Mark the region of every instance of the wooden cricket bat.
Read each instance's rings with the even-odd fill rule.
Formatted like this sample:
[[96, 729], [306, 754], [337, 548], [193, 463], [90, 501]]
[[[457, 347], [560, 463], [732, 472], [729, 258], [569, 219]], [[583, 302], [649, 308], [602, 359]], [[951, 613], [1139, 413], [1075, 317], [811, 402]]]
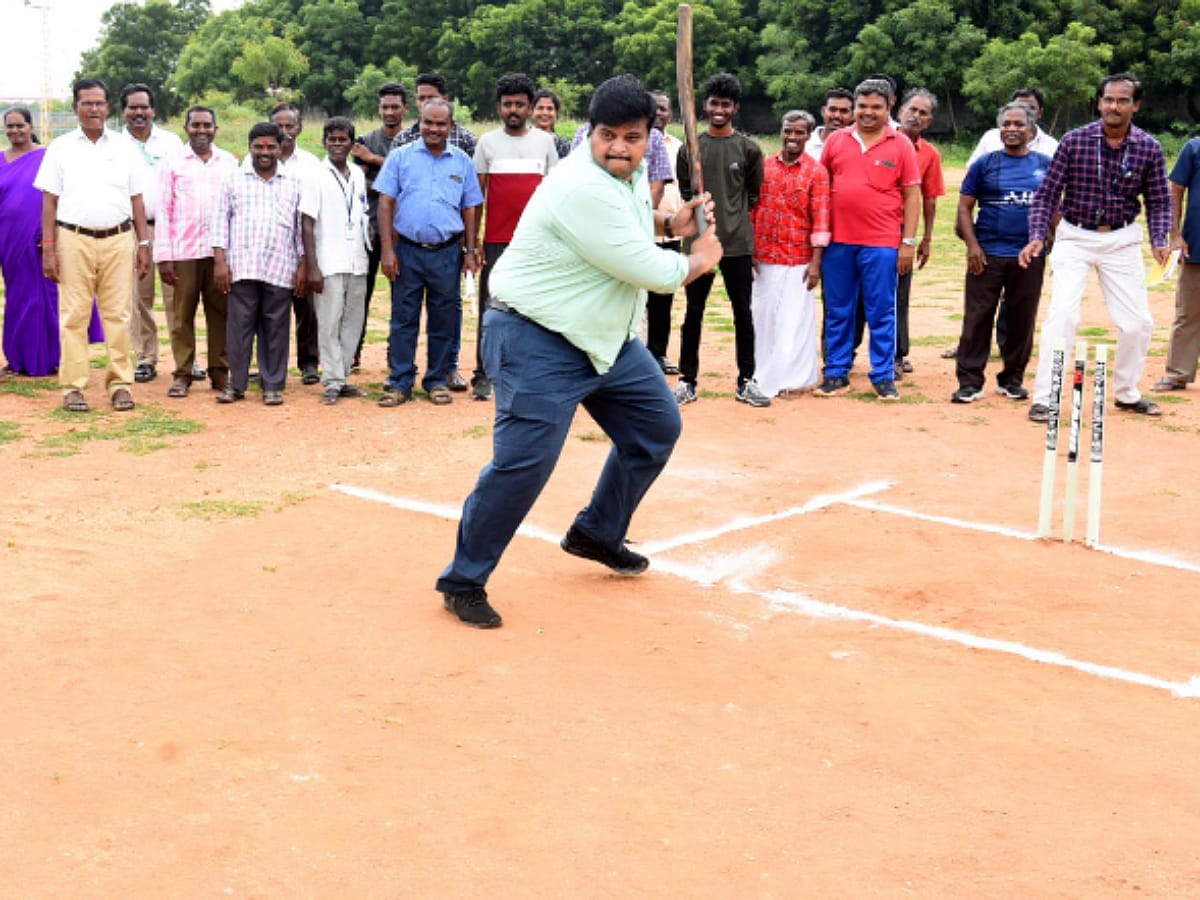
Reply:
[[[693, 19], [691, 5], [682, 2], [678, 8], [677, 51], [676, 57], [678, 97], [685, 135], [685, 141], [691, 166], [691, 183], [693, 196], [699, 196], [704, 190], [693, 80]], [[696, 206], [695, 211], [699, 235], [703, 234], [708, 225], [701, 206]]]

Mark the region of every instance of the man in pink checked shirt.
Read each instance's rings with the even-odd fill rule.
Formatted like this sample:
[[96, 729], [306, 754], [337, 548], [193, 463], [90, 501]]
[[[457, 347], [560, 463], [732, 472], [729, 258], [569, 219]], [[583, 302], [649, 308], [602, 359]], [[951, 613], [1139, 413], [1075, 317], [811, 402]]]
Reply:
[[188, 396], [196, 353], [195, 315], [201, 300], [204, 306], [207, 332], [208, 374], [214, 391], [228, 388], [229, 366], [226, 350], [226, 320], [228, 295], [216, 285], [212, 242], [208, 229], [224, 177], [238, 167], [234, 155], [213, 145], [218, 127], [214, 110], [194, 105], [184, 114], [188, 146], [160, 166], [158, 177], [158, 201], [154, 253], [163, 283], [174, 286], [175, 311], [170, 334], [174, 366], [173, 379], [167, 395], [178, 399]]

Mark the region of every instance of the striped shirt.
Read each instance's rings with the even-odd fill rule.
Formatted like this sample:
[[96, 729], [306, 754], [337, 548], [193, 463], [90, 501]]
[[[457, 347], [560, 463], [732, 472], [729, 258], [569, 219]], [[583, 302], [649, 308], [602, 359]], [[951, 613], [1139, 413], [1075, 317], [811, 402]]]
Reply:
[[1120, 146], [1112, 149], [1105, 138], [1101, 122], [1096, 121], [1067, 133], [1061, 142], [1044, 181], [1034, 196], [1030, 212], [1029, 240], [1045, 240], [1051, 216], [1062, 197], [1061, 213], [1069, 223], [1083, 227], [1106, 225], [1117, 226], [1133, 221], [1141, 210], [1141, 197], [1145, 200], [1148, 224], [1152, 247], [1165, 247], [1172, 220], [1170, 197], [1162, 148], [1155, 138], [1132, 124]]
[[751, 213], [755, 236], [754, 259], [768, 264], [796, 266], [807, 265], [812, 260], [812, 248], [828, 246], [830, 238], [830, 198], [829, 175], [823, 166], [806, 154], [801, 154], [796, 162], [787, 164], [779, 153], [764, 161], [764, 179], [757, 203]]
[[[447, 143], [464, 151], [469, 157], [473, 157], [477, 143], [477, 139], [473, 133], [454, 122], [447, 139]], [[416, 141], [421, 137], [419, 122], [414, 122], [408, 129], [401, 130], [392, 140], [391, 149], [397, 149]]]
[[213, 244], [210, 234], [210, 224], [222, 183], [226, 176], [237, 169], [237, 160], [233, 154], [214, 146], [207, 162], [200, 158], [190, 146], [186, 146], [181, 153], [163, 162], [158, 169], [157, 210], [153, 257], [157, 261], [199, 260], [213, 257]]
[[224, 248], [233, 281], [254, 280], [282, 287], [291, 287], [302, 255], [301, 214], [315, 216], [316, 212], [298, 178], [278, 169], [269, 180], [264, 180], [254, 172], [239, 168], [224, 179], [214, 211], [211, 227], [211, 238], [214, 248]]

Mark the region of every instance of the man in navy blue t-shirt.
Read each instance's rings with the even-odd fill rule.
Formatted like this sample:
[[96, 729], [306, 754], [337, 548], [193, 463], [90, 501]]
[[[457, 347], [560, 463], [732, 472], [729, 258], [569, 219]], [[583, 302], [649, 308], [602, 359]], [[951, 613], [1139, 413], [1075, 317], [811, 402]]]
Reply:
[[[1045, 266], [1045, 255], [1033, 259], [1027, 269], [1020, 266], [1017, 258], [1028, 242], [1028, 214], [1030, 204], [1052, 161], [1048, 156], [1028, 150], [1036, 131], [1036, 115], [1030, 107], [1015, 101], [1002, 108], [997, 120], [1004, 149], [986, 154], [972, 164], [962, 184], [957, 215], [958, 233], [968, 247], [963, 323], [956, 368], [959, 387], [950, 400], [967, 404], [983, 397], [984, 373], [992, 341], [992, 326], [1002, 292], [1006, 298], [1008, 313], [1008, 334], [1003, 351], [1003, 368], [997, 377], [997, 393], [1015, 400], [1027, 400], [1029, 395], [1022, 383], [1030, 356]], [[972, 215], [978, 205], [977, 219]]]
[[1172, 325], [1165, 374], [1151, 390], [1155, 393], [1182, 390], [1196, 379], [1198, 362], [1200, 358], [1200, 138], [1193, 138], [1185, 144], [1169, 177], [1173, 212], [1170, 246], [1181, 253], [1176, 294], [1175, 316]]

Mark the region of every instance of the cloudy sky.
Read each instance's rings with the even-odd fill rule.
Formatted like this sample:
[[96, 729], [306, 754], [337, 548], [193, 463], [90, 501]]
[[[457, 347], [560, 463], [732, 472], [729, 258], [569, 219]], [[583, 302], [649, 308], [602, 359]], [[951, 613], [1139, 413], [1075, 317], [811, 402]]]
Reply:
[[[99, 35], [101, 14], [112, 4], [106, 0], [0, 0], [0, 17], [3, 21], [6, 34], [3, 64], [0, 68], [0, 101], [16, 99], [34, 99], [41, 96], [43, 77], [43, 14], [48, 17], [50, 36], [50, 76], [54, 96], [69, 99], [71, 79], [77, 68], [81, 54], [95, 45]], [[240, 5], [243, 0], [210, 0], [213, 11], [220, 11]]]

